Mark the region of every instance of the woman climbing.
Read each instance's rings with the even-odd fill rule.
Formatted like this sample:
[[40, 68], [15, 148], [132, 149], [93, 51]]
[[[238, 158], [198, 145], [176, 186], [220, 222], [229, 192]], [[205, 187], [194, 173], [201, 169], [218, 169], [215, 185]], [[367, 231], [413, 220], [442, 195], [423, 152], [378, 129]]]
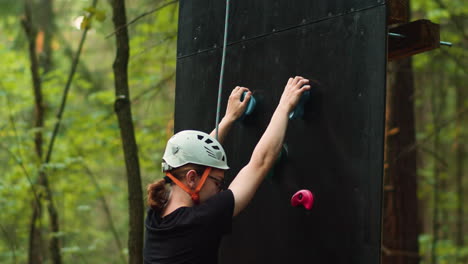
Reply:
[[[144, 262], [149, 264], [160, 263], [201, 263], [206, 264], [217, 263], [219, 243], [223, 235], [230, 232], [232, 218], [240, 213], [249, 203], [263, 179], [273, 165], [279, 154], [285, 136], [289, 113], [293, 111], [303, 93], [310, 88], [308, 80], [299, 76], [289, 78], [277, 107], [266, 130], [254, 149], [249, 163], [241, 169], [228, 188], [224, 191], [224, 174], [228, 168], [226, 155], [221, 145], [232, 125], [244, 112], [250, 98], [250, 91], [243, 87], [237, 87], [233, 90], [229, 99], [225, 116], [219, 124], [218, 141], [214, 139], [215, 130], [209, 135], [203, 132], [190, 130], [182, 131], [174, 135], [168, 142], [163, 157], [163, 170], [166, 175], [163, 179], [148, 186], [148, 210], [145, 222], [145, 235]], [[248, 92], [246, 98], [241, 102], [240, 98], [244, 92]]]

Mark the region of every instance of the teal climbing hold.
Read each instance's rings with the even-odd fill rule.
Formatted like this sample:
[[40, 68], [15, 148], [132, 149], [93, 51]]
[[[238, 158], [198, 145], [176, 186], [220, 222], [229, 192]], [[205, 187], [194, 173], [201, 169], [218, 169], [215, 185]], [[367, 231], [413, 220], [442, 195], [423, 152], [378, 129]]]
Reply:
[[283, 145], [275, 163], [268, 173], [266, 177], [267, 179], [272, 180], [274, 179], [275, 175], [275, 173], [274, 173], [277, 166], [281, 161], [287, 158], [288, 153], [288, 149], [286, 144], [283, 144]]
[[289, 115], [289, 119], [291, 120], [295, 119], [300, 118], [304, 115], [304, 106], [310, 97], [310, 91], [305, 91], [302, 95], [296, 107]]
[[[252, 114], [253, 110], [254, 111], [256, 104], [256, 100], [252, 94], [250, 97], [250, 98], [249, 102], [244, 113], [243, 114], [240, 118], [241, 120], [245, 118], [245, 116]], [[240, 100], [242, 103], [244, 99], [247, 94], [247, 92], [243, 92], [241, 96]]]

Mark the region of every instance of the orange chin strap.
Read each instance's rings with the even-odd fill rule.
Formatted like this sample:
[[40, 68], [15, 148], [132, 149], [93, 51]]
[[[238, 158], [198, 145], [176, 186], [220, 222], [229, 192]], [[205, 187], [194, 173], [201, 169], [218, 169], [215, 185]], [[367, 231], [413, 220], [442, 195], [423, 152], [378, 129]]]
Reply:
[[190, 195], [194, 203], [197, 204], [200, 202], [199, 193], [205, 182], [212, 168], [211, 167], [207, 167], [204, 172], [199, 183], [197, 187], [193, 190], [188, 187], [169, 172], [166, 172], [166, 176], [167, 176], [177, 185]]

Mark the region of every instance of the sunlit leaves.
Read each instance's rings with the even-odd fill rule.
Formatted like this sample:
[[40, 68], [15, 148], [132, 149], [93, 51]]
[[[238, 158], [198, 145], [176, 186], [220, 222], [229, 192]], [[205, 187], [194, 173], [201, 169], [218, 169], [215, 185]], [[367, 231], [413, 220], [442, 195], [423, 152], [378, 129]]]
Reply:
[[87, 13], [85, 17], [84, 15], [82, 22], [81, 20], [80, 29], [82, 30], [91, 28], [91, 24], [94, 19], [95, 19], [100, 22], [103, 22], [106, 18], [106, 13], [104, 10], [100, 10], [93, 7], [88, 7], [83, 10]]
[[83, 30], [91, 28], [91, 18], [89, 17], [84, 17], [80, 25], [80, 29]]

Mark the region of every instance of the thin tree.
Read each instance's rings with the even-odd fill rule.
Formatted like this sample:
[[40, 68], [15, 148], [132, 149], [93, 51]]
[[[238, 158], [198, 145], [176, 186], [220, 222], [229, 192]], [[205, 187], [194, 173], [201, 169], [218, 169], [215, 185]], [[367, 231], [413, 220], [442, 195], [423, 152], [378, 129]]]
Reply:
[[129, 41], [127, 28], [125, 3], [124, 0], [111, 0], [113, 14], [112, 18], [116, 32], [116, 46], [117, 48], [115, 60], [113, 64], [116, 100], [114, 107], [118, 120], [121, 135], [127, 175], [128, 196], [129, 206], [129, 236], [128, 241], [129, 259], [129, 263], [134, 264], [141, 264], [143, 261], [142, 255], [143, 243], [143, 221], [144, 213], [142, 189], [137, 145], [136, 143], [132, 118], [128, 80]]
[[38, 16], [38, 27], [40, 35], [39, 41], [40, 45], [38, 48], [38, 52], [39, 64], [42, 69], [44, 74], [48, 72], [52, 69], [53, 65], [53, 55], [52, 42], [55, 31], [53, 5], [53, 0], [39, 0], [35, 5], [35, 10], [37, 10]]
[[85, 164], [83, 164], [83, 168], [85, 172], [88, 176], [93, 185], [97, 192], [100, 200], [110, 229], [114, 237], [114, 240], [119, 251], [119, 255], [122, 261], [122, 263], [126, 263], [126, 259], [124, 253], [117, 230], [115, 227], [110, 210], [110, 208], [106, 200], [104, 193], [101, 188], [96, 178], [96, 177], [89, 167]]
[[[56, 120], [48, 146], [43, 165], [43, 169], [52, 159], [52, 155], [56, 138], [57, 138], [63, 116], [65, 109], [68, 96], [75, 73], [78, 66], [81, 54], [88, 31], [90, 27], [89, 25], [85, 27], [83, 32], [74, 58], [71, 64], [71, 68], [64, 88], [59, 108], [56, 115]], [[62, 262], [60, 247], [60, 238], [55, 234], [58, 234], [60, 229], [59, 224], [58, 213], [54, 204], [52, 191], [49, 187], [47, 177], [44, 177], [45, 182], [44, 182], [46, 197], [48, 204], [48, 212], [49, 214], [51, 227], [53, 234], [50, 247], [52, 256], [52, 262], [55, 264], [61, 264]], [[85, 19], [90, 22], [94, 14], [90, 12]], [[97, 0], [93, 0], [92, 4], [92, 8], [95, 8], [97, 4]]]
[[[464, 244], [464, 228], [463, 224], [464, 220], [464, 186], [463, 177], [465, 169], [464, 165], [464, 161], [466, 157], [465, 140], [465, 136], [463, 132], [463, 127], [462, 125], [464, 120], [462, 116], [457, 116], [456, 127], [456, 170], [455, 174], [456, 180], [457, 205], [456, 224], [456, 234], [457, 256], [457, 263], [462, 263], [463, 259], [460, 255], [461, 248], [463, 248]], [[457, 93], [456, 106], [457, 112], [463, 109], [465, 101], [467, 97], [465, 92], [461, 83], [457, 81]]]
[[[44, 169], [46, 165], [50, 163], [53, 151], [53, 146], [59, 130], [62, 118], [66, 105], [66, 101], [79, 60], [80, 56], [89, 27], [85, 27], [75, 56], [73, 59], [70, 72], [67, 79], [59, 108], [56, 117], [57, 120], [54, 127], [44, 160], [43, 161], [42, 140], [42, 136], [35, 136], [36, 151], [42, 166], [39, 171], [39, 185], [43, 187], [44, 192], [40, 194], [37, 204], [38, 209], [34, 209], [30, 235], [30, 256], [29, 263], [42, 263], [43, 256], [36, 257], [36, 248], [37, 241], [33, 231], [36, 222], [41, 219], [41, 201], [43, 197], [47, 202], [47, 209], [49, 216], [51, 235], [49, 246], [52, 264], [62, 264], [60, 237], [58, 235], [60, 231], [58, 213], [54, 203], [53, 193], [49, 185], [47, 176]], [[33, 27], [31, 7], [31, 0], [25, 1], [25, 17], [22, 22], [28, 37], [31, 65], [31, 71], [33, 79], [33, 84], [35, 96], [36, 112], [38, 107], [42, 109], [42, 117], [36, 126], [43, 129], [44, 118], [41, 85], [41, 79], [39, 75], [39, 66], [36, 43], [37, 32]], [[43, 63], [44, 71], [49, 70], [45, 68], [50, 67], [51, 61], [46, 61], [41, 62]], [[86, 19], [90, 20], [94, 14], [88, 14]], [[96, 6], [98, 0], [93, 0], [92, 7]], [[51, 48], [47, 57], [51, 58]], [[45, 8], [49, 13], [53, 9]], [[52, 2], [47, 0], [46, 3], [51, 4]]]
[[[42, 128], [44, 124], [44, 109], [42, 93], [42, 86], [39, 71], [39, 66], [38, 57], [36, 51], [36, 41], [37, 31], [34, 27], [32, 19], [31, 5], [31, 1], [25, 1], [25, 14], [22, 20], [23, 30], [24, 28], [28, 41], [28, 46], [30, 62], [30, 68], [32, 79], [34, 99], [34, 126], [35, 130], [34, 137], [35, 152], [38, 159], [38, 164], [42, 164], [43, 154], [43, 143]], [[28, 261], [31, 264], [36, 263], [40, 264], [43, 260], [41, 244], [42, 245], [42, 237], [41, 226], [39, 225], [42, 214], [42, 206], [43, 192], [39, 192], [38, 199], [32, 202], [33, 212], [30, 225], [29, 234]], [[42, 171], [39, 175], [38, 184], [43, 187], [45, 174]]]
[[[441, 196], [442, 184], [441, 174], [442, 170], [440, 162], [436, 159], [438, 158], [434, 156], [433, 167], [433, 204], [432, 227], [431, 259], [431, 264], [436, 264], [438, 260], [437, 257], [437, 248], [440, 237], [441, 219]], [[441, 93], [440, 93], [437, 88], [431, 90], [431, 108], [432, 120], [434, 127], [438, 127], [440, 123], [441, 115], [442, 111], [441, 102], [444, 100], [440, 98]], [[441, 149], [441, 140], [439, 130], [434, 136], [433, 144], [433, 148], [432, 153], [438, 153]], [[438, 85], [439, 89], [442, 86]]]

